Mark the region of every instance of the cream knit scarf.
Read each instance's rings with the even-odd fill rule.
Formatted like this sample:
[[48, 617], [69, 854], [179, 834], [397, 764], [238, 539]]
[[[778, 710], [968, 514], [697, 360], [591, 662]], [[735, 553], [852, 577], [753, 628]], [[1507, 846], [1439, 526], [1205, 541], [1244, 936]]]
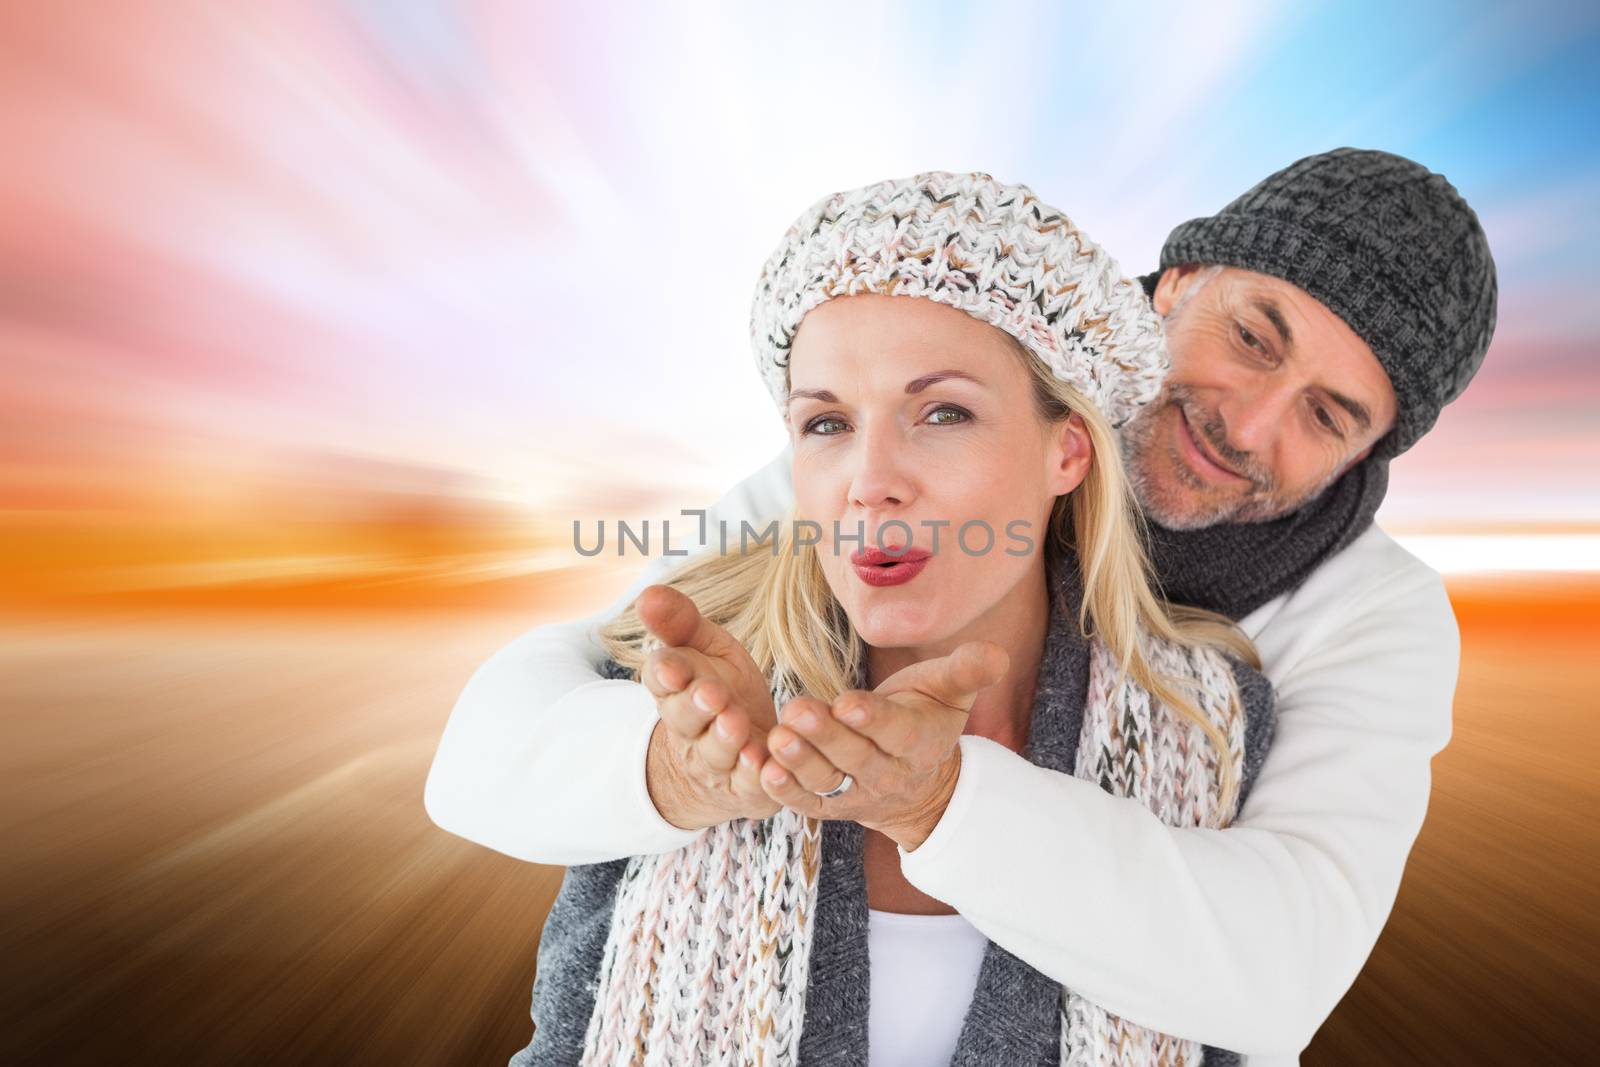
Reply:
[[[802, 1028], [822, 843], [822, 822], [784, 808], [766, 820], [737, 819], [711, 828], [684, 849], [630, 858], [620, 883], [599, 971], [596, 1001], [585, 1038], [583, 1065], [794, 1067]], [[1220, 765], [1201, 728], [1168, 709], [1130, 679], [1118, 680], [1117, 663], [1098, 639], [1091, 638], [1089, 687], [1074, 773], [1113, 794], [1137, 799], [1171, 826], [1222, 828], [1236, 813], [1220, 811]], [[1156, 1032], [1119, 1018], [1062, 986], [1061, 1064], [1065, 1067], [1195, 1067], [1204, 1056], [1201, 1043]], [[1147, 637], [1146, 652], [1156, 672], [1198, 682], [1197, 703], [1228, 740], [1236, 776], [1242, 772], [1244, 728], [1234, 677], [1224, 656], [1205, 650], [1189, 650]], [[774, 700], [780, 709], [791, 695], [774, 680]]]

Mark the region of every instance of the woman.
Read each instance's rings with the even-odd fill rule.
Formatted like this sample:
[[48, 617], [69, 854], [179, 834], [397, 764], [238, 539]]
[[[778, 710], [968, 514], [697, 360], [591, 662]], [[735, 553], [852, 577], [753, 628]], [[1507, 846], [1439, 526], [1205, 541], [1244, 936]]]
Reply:
[[[751, 323], [759, 367], [795, 441], [795, 507], [775, 549], [709, 554], [681, 568], [654, 600], [682, 594], [750, 651], [744, 679], [658, 691], [680, 716], [660, 750], [672, 775], [658, 802], [668, 820], [707, 831], [678, 851], [570, 869], [541, 941], [534, 995], [535, 1039], [512, 1063], [867, 1062], [1006, 1062], [1199, 1062], [1209, 1049], [1117, 1017], [1002, 951], [900, 876], [899, 860], [933, 841], [971, 744], [997, 744], [1141, 802], [1171, 825], [1224, 826], [1237, 810], [1270, 732], [1270, 696], [1257, 675], [1223, 655], [1254, 659], [1248, 644], [1220, 618], [1166, 608], [1150, 591], [1112, 430], [1154, 396], [1166, 367], [1158, 323], [1141, 291], [1101, 250], [1027, 190], [975, 174], [930, 173], [831, 196], [799, 218], [764, 268]], [[605, 630], [613, 675], [663, 683], [641, 599]], [[721, 743], [726, 786], [690, 793], [711, 778], [709, 718], [686, 713], [696, 695], [719, 722], [736, 721], [750, 733]], [[902, 969], [931, 938], [950, 948], [940, 972]], [[852, 729], [844, 713], [865, 703], [869, 723]]]

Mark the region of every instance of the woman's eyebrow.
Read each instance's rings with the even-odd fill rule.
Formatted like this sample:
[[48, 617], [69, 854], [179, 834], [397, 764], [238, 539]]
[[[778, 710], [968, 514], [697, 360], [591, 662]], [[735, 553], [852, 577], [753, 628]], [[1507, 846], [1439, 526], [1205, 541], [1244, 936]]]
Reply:
[[947, 379], [965, 379], [981, 386], [984, 384], [978, 377], [962, 371], [953, 369], [940, 371], [914, 379], [906, 385], [905, 390], [906, 394], [915, 394], [920, 392], [928, 386]]
[[[985, 384], [982, 380], [971, 374], [959, 370], [951, 369], [936, 372], [919, 377], [907, 383], [904, 392], [913, 395], [922, 391], [929, 386], [943, 380], [954, 379], [964, 379], [981, 386]], [[838, 403], [838, 397], [829, 390], [821, 389], [803, 389], [791, 391], [787, 396], [790, 401], [801, 398], [811, 398], [827, 403]]]

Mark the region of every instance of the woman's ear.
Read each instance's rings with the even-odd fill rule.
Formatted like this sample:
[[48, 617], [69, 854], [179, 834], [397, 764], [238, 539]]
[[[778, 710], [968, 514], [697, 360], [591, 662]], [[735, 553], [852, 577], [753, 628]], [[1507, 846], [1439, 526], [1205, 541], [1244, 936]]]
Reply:
[[1067, 419], [1054, 424], [1050, 472], [1053, 495], [1060, 496], [1074, 491], [1085, 479], [1093, 461], [1093, 447], [1088, 429], [1079, 413], [1074, 413]]

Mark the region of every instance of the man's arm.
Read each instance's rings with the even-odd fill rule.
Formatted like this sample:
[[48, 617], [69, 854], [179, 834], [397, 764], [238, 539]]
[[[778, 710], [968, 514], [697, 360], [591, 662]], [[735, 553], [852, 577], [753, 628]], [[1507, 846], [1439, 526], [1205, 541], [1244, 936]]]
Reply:
[[[442, 736], [425, 786], [424, 801], [430, 818], [443, 829], [506, 854], [529, 861], [553, 864], [592, 863], [680, 848], [704, 831], [683, 830], [662, 819], [646, 789], [645, 767], [650, 735], [658, 719], [655, 699], [642, 684], [624, 679], [604, 679], [598, 672], [605, 655], [596, 637], [599, 626], [619, 614], [646, 586], [664, 581], [687, 556], [652, 557], [639, 578], [605, 610], [585, 618], [539, 626], [511, 641], [477, 669], [459, 697]], [[719, 520], [729, 523], [729, 544], [736, 543], [740, 521], [759, 524], [781, 516], [791, 502], [790, 453], [787, 445], [772, 461], [729, 491], [707, 514], [705, 544], [697, 545], [700, 524], [691, 516], [673, 522], [673, 548], [717, 548]]]
[[[1285, 672], [1271, 670], [1279, 696], [1277, 735], [1238, 820], [1225, 830], [1169, 828], [1137, 801], [1111, 796], [1095, 783], [1040, 768], [989, 739], [964, 735], [961, 775], [949, 806], [931, 835], [912, 853], [900, 852], [903, 873], [913, 885], [954, 907], [994, 942], [1106, 1009], [1147, 1027], [1249, 1054], [1296, 1053], [1306, 1046], [1361, 970], [1392, 908], [1404, 865], [1426, 812], [1432, 757], [1446, 745], [1460, 647], [1454, 617], [1438, 577], [1418, 566], [1402, 580], [1376, 583], [1328, 629], [1314, 626], [1319, 597], [1299, 598], [1263, 647], [1295, 660]], [[1328, 597], [1348, 576], [1318, 575]]]

